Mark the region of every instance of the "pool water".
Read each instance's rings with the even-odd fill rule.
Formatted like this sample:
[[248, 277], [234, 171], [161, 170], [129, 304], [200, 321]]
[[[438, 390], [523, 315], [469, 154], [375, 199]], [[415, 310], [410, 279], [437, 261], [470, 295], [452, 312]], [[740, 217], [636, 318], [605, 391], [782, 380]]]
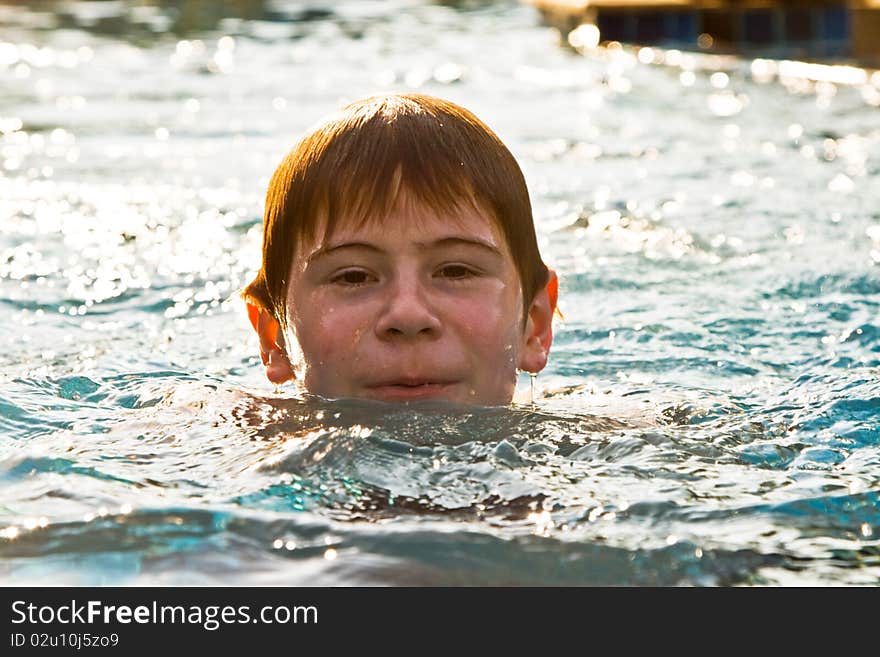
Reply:
[[[575, 51], [520, 2], [280, 2], [216, 3], [124, 2], [0, 4], [0, 579], [4, 584], [141, 585], [875, 585], [880, 572], [880, 74], [838, 68], [848, 82], [812, 81], [765, 62], [655, 50]], [[268, 176], [299, 135], [346, 101], [390, 90], [416, 90], [460, 102], [495, 129], [521, 163], [531, 192], [542, 253], [560, 275], [560, 310], [550, 365], [536, 379], [534, 397], [501, 409], [433, 403], [401, 406], [310, 399], [267, 383], [238, 291], [259, 266], [261, 214]]]

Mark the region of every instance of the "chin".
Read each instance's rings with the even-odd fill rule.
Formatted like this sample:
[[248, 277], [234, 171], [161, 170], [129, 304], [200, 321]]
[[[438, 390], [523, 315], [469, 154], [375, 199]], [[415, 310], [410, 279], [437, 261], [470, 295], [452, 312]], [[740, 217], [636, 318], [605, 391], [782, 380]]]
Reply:
[[445, 402], [468, 406], [506, 406], [510, 404], [513, 398], [513, 389], [509, 395], [497, 394], [490, 396], [482, 396], [472, 389], [467, 388], [461, 384], [427, 384], [422, 386], [384, 386], [365, 389], [359, 397], [390, 403]]

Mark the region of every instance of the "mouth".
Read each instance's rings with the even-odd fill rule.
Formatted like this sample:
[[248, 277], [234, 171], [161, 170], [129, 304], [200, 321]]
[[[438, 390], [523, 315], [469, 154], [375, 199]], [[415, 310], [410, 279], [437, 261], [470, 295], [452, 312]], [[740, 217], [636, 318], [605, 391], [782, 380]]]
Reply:
[[386, 381], [367, 386], [368, 397], [386, 401], [405, 401], [425, 399], [444, 399], [448, 395], [455, 383], [450, 381], [424, 380], [414, 379], [400, 379]]

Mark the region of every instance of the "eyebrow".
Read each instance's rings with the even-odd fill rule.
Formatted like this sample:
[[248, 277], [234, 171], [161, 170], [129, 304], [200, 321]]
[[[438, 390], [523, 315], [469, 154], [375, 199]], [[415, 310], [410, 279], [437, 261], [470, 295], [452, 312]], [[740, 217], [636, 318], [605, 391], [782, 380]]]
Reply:
[[[479, 248], [498, 258], [503, 258], [502, 251], [493, 243], [479, 239], [467, 237], [449, 236], [430, 242], [416, 242], [417, 247], [421, 250], [428, 250], [456, 246], [467, 246]], [[372, 243], [355, 241], [329, 245], [319, 248], [305, 259], [307, 266], [319, 259], [341, 250], [356, 249], [368, 250], [378, 254], [385, 254], [385, 250]]]

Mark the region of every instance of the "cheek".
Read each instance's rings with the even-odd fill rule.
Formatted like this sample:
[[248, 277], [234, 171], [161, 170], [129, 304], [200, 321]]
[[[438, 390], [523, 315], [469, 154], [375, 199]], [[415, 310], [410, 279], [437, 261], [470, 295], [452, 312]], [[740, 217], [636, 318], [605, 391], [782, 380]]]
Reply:
[[516, 304], [509, 301], [498, 300], [494, 302], [482, 302], [457, 308], [456, 313], [464, 340], [470, 349], [490, 361], [499, 363], [515, 359], [518, 347], [519, 331], [519, 318], [514, 308]]
[[357, 346], [367, 328], [368, 323], [364, 317], [357, 309], [347, 308], [343, 310], [314, 299], [305, 312], [295, 314], [292, 318], [304, 360], [308, 364], [327, 363], [333, 361], [343, 361], [354, 357]]

